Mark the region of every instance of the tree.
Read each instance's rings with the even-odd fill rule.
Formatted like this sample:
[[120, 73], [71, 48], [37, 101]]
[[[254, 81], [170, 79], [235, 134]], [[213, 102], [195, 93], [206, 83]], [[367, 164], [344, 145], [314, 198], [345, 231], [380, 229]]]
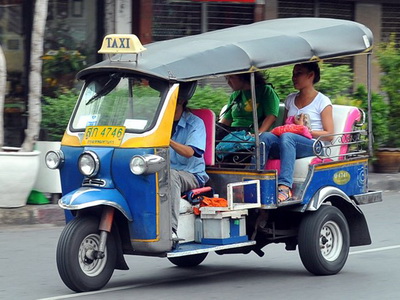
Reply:
[[42, 77], [41, 73], [42, 69], [42, 62], [44, 38], [45, 25], [47, 17], [48, 5], [48, 0], [36, 0], [34, 13], [31, 48], [31, 56], [29, 80], [28, 111], [28, 124], [25, 133], [25, 139], [22, 145], [22, 151], [32, 151], [35, 143], [39, 137], [41, 118], [41, 106], [42, 84]]

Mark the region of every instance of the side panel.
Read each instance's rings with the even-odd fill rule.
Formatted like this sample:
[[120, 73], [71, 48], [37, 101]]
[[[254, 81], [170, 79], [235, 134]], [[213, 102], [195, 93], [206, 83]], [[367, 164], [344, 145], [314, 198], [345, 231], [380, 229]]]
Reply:
[[210, 181], [206, 184], [209, 185], [213, 188], [214, 192], [225, 198], [227, 197], [227, 184], [230, 183], [247, 181], [252, 180], [260, 180], [261, 199], [261, 203], [264, 208], [275, 206], [277, 181], [277, 175], [275, 171], [267, 171], [263, 173], [258, 172], [254, 171], [254, 172], [247, 170], [225, 170], [207, 169], [207, 172], [210, 177]]
[[368, 164], [368, 159], [360, 159], [356, 160], [341, 162], [337, 162], [312, 166], [310, 168], [311, 173], [310, 180], [304, 183], [301, 188], [299, 196], [303, 199], [303, 203], [308, 203], [317, 192], [321, 188], [329, 186], [337, 188], [345, 193], [349, 197], [367, 192]]
[[166, 168], [154, 174], [144, 175], [134, 175], [130, 170], [129, 163], [133, 155], [154, 154], [162, 156], [168, 161], [168, 148], [143, 148], [141, 149], [115, 149], [111, 171], [114, 181], [116, 187], [127, 201], [131, 212], [133, 220], [130, 224], [130, 234], [132, 243], [135, 250], [140, 252], [155, 251], [157, 252], [162, 251], [169, 250], [171, 243], [170, 239], [171, 231], [170, 219], [171, 209], [168, 199], [170, 198], [168, 182], [169, 174], [169, 163]]

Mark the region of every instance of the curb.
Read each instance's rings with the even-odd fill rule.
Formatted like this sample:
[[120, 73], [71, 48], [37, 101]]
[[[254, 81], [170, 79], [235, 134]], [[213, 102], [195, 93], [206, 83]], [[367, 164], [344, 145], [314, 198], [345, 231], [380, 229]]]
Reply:
[[64, 211], [58, 205], [54, 204], [47, 204], [45, 205], [27, 205], [22, 207], [16, 208], [0, 208], [0, 226], [5, 225], [22, 225], [45, 224], [52, 224], [57, 226], [61, 226], [65, 225], [65, 220]]

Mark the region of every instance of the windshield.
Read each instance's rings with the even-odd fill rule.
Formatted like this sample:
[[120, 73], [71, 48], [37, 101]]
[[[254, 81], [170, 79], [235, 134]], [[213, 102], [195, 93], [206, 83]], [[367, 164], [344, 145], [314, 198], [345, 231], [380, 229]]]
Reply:
[[80, 99], [79, 105], [73, 118], [71, 131], [83, 131], [86, 126], [125, 126], [127, 131], [138, 132], [143, 132], [149, 130], [155, 124], [158, 112], [168, 90], [168, 83], [162, 81], [140, 77], [128, 76], [124, 74], [115, 73], [94, 77], [87, 81]]

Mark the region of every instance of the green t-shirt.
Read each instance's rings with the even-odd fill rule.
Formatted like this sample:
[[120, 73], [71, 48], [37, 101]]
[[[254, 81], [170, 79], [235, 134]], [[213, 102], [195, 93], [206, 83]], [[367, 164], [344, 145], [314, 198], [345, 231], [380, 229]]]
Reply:
[[[251, 91], [249, 90], [236, 91], [231, 94], [228, 104], [228, 108], [233, 101], [237, 102], [223, 115], [225, 119], [232, 122], [230, 127], [250, 127], [253, 123], [253, 111], [251, 95]], [[279, 105], [280, 101], [278, 96], [274, 90], [269, 84], [261, 87], [256, 88], [257, 115], [259, 120], [259, 124], [260, 126], [266, 116], [271, 115], [278, 117], [279, 111]]]

